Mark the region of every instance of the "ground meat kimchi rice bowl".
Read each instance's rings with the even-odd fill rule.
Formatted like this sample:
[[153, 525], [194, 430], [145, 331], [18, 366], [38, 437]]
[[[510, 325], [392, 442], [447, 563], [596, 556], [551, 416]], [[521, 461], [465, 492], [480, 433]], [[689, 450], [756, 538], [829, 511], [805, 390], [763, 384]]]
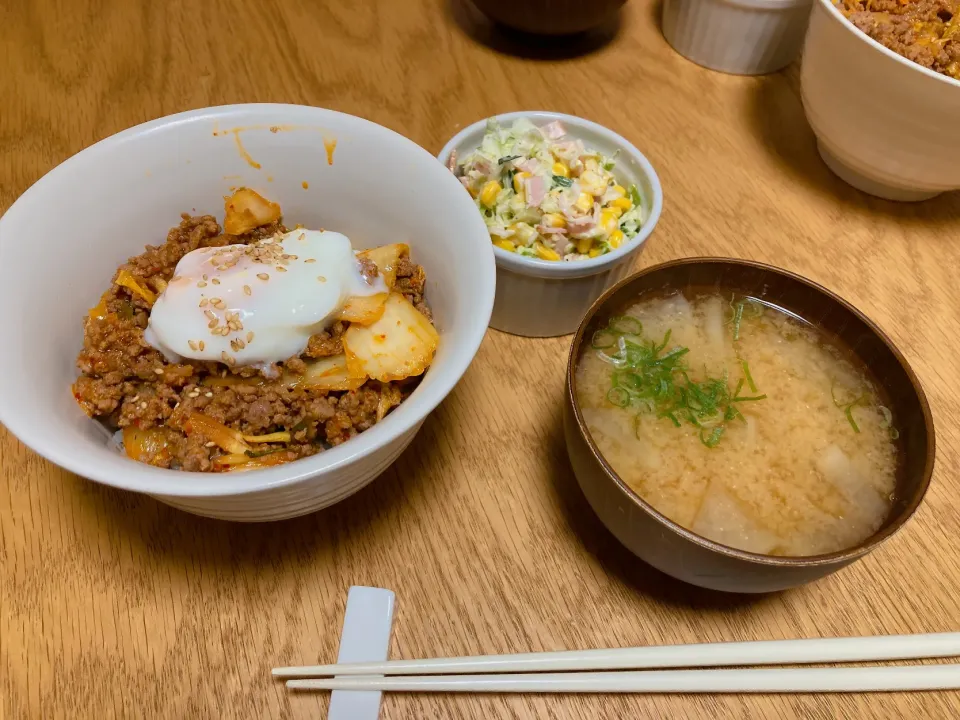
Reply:
[[411, 441], [425, 419], [455, 385], [479, 348], [491, 312], [495, 280], [494, 259], [486, 229], [459, 183], [430, 154], [394, 132], [358, 118], [316, 108], [262, 104], [210, 108], [170, 116], [118, 133], [69, 159], [37, 182], [0, 218], [0, 300], [15, 309], [0, 354], [0, 421], [30, 448], [73, 473], [116, 487], [138, 491], [197, 514], [236, 520], [282, 519], [311, 512], [348, 497], [384, 471]]

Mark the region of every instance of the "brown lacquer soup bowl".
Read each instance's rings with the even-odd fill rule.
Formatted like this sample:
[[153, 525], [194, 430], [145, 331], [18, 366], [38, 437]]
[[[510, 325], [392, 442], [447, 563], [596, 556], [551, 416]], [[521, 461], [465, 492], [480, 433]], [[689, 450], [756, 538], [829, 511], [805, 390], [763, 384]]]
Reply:
[[[779, 591], [819, 579], [859, 559], [893, 536], [917, 510], [928, 488], [934, 466], [935, 438], [932, 414], [918, 378], [886, 334], [859, 311], [832, 292], [802, 277], [767, 265], [734, 259], [697, 258], [675, 261], [648, 268], [621, 281], [599, 298], [585, 316], [572, 343], [567, 370], [564, 409], [566, 444], [574, 472], [589, 503], [604, 524], [634, 554], [657, 569], [682, 581], [713, 590], [747, 593]], [[694, 533], [657, 511], [622, 479], [601, 452], [585, 421], [578, 395], [577, 370], [586, 352], [593, 351], [596, 332], [626, 308], [649, 295], [686, 291], [691, 288], [703, 288], [755, 298], [811, 323], [869, 369], [885, 405], [896, 420], [898, 431], [894, 487], [887, 516], [873, 534], [851, 547], [827, 554], [798, 556], [754, 553], [728, 546]]]

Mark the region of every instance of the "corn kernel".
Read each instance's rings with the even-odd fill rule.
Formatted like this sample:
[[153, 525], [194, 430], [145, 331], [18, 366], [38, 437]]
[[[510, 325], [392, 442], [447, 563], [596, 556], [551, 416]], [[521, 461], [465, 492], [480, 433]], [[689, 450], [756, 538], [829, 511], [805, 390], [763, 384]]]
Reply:
[[626, 196], [626, 190], [623, 186], [619, 185], [614, 185], [611, 189], [621, 197]]
[[618, 220], [617, 216], [609, 209], [606, 208], [600, 211], [600, 227], [607, 233], [611, 233], [617, 230]]
[[581, 174], [579, 179], [582, 189], [586, 192], [595, 195], [602, 195], [606, 189], [606, 183], [595, 171], [587, 170]]
[[614, 215], [614, 217], [619, 218], [623, 215], [623, 211], [621, 208], [615, 206], [609, 205], [605, 209], [610, 213]]
[[630, 210], [633, 206], [632, 202], [629, 198], [621, 197], [614, 200], [609, 203], [610, 206], [619, 208], [625, 212]]
[[498, 247], [509, 252], [515, 252], [516, 246], [512, 241], [504, 239], [498, 239], [493, 241], [493, 244]]
[[588, 254], [591, 259], [597, 257], [603, 253], [603, 249], [599, 247], [595, 247], [590, 250]]
[[590, 250], [593, 243], [592, 239], [588, 238], [582, 238], [576, 240], [577, 252], [581, 254], [587, 254]]
[[577, 208], [583, 212], [588, 212], [593, 206], [594, 200], [593, 196], [582, 191], [574, 204]]
[[612, 248], [616, 249], [621, 245], [624, 239], [624, 233], [618, 229], [612, 232], [608, 238], [608, 242]]
[[528, 224], [523, 222], [518, 222], [510, 225], [508, 229], [512, 231], [517, 244], [527, 246], [536, 238], [538, 234], [535, 229]]
[[523, 181], [527, 178], [531, 177], [530, 172], [522, 171], [515, 174], [513, 180], [513, 186], [515, 191], [518, 195], [522, 195], [524, 186]]
[[552, 172], [553, 174], [561, 177], [568, 178], [570, 173], [568, 166], [561, 162], [555, 162], [552, 166]]
[[542, 217], [542, 224], [547, 227], [561, 228], [566, 227], [567, 223], [563, 215], [556, 213], [545, 213]]
[[483, 187], [480, 193], [479, 198], [482, 205], [489, 207], [493, 206], [497, 197], [503, 188], [498, 181], [488, 181]]
[[540, 259], [551, 261], [560, 261], [560, 255], [552, 249], [548, 248], [538, 241], [534, 245], [534, 250]]

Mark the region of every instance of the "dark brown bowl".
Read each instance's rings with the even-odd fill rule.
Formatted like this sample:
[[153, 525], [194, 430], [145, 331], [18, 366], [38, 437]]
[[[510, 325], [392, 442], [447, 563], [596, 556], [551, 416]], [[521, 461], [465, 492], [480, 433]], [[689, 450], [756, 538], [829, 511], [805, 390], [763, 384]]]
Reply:
[[[717, 258], [696, 258], [670, 262], [649, 268], [620, 281], [597, 300], [582, 321], [572, 345], [568, 362], [564, 412], [564, 424], [568, 453], [578, 481], [588, 501], [607, 528], [633, 553], [660, 571], [691, 584], [722, 591], [750, 593], [778, 591], [819, 579], [863, 557], [896, 533], [914, 513], [928, 489], [934, 465], [935, 435], [931, 411], [917, 377], [887, 336], [858, 310], [830, 291], [795, 274], [754, 262]], [[585, 339], [610, 318], [645, 293], [687, 286], [716, 287], [765, 299], [808, 320], [813, 320], [869, 365], [885, 396], [885, 402], [898, 420], [903, 451], [897, 472], [896, 500], [887, 519], [875, 534], [853, 548], [830, 554], [805, 557], [765, 556], [735, 549], [698, 536], [662, 515], [625, 484], [603, 458], [586, 427], [576, 399], [576, 369]]]
[[567, 35], [588, 31], [602, 24], [612, 17], [620, 8], [626, 0], [472, 0], [478, 9], [496, 22], [513, 29], [528, 33], [546, 35]]

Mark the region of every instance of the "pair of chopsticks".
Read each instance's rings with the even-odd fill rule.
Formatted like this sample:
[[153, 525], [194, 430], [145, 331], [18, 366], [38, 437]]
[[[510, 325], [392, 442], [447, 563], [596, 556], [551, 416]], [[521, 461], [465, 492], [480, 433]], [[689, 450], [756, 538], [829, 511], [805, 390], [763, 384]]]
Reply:
[[360, 690], [420, 692], [567, 693], [703, 693], [874, 692], [960, 689], [960, 664], [834, 668], [715, 669], [674, 670], [666, 668], [709, 668], [839, 663], [960, 657], [960, 633], [927, 634], [698, 644], [427, 659], [274, 668], [273, 676], [289, 678], [287, 688], [306, 690]]

